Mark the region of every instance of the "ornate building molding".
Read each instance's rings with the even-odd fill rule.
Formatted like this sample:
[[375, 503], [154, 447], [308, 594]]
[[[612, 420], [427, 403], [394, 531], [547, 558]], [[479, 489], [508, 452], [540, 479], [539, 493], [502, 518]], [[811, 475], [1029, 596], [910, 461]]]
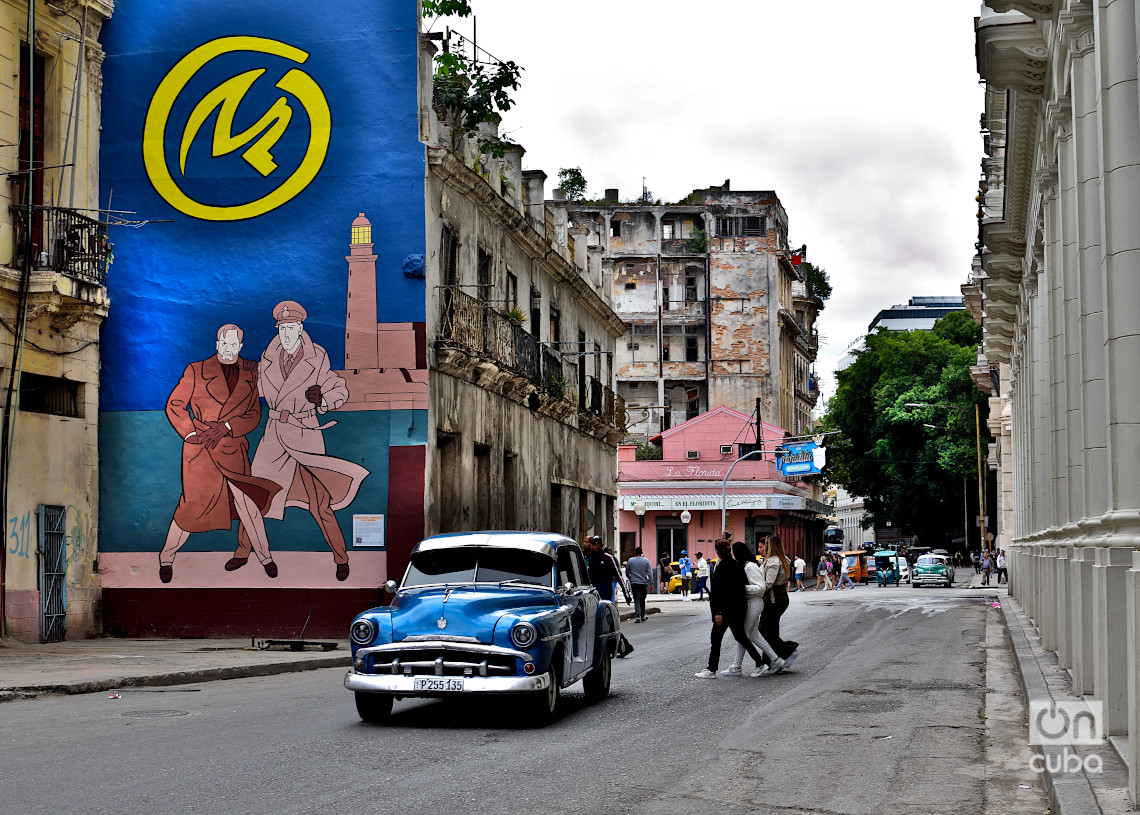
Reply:
[[1052, 19], [1056, 3], [1043, 0], [986, 0], [986, 5], [996, 12], [1001, 13], [1016, 11], [1036, 20], [1047, 20]]

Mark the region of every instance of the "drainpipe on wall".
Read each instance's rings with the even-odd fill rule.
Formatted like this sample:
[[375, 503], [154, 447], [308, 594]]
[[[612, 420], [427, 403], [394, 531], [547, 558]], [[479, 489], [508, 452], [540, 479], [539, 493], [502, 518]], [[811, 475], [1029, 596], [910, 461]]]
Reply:
[[[0, 431], [0, 520], [4, 525], [5, 534], [8, 515], [12, 436], [14, 424], [14, 411], [18, 405], [14, 397], [19, 387], [22, 354], [26, 325], [27, 302], [32, 260], [32, 227], [34, 214], [35, 164], [34, 138], [35, 116], [35, 90], [34, 86], [35, 64], [35, 0], [28, 0], [27, 42], [28, 48], [28, 130], [26, 135], [28, 148], [27, 185], [27, 206], [25, 228], [26, 240], [11, 365], [3, 415], [3, 427]], [[6, 635], [6, 560], [7, 548], [6, 539], [0, 544], [0, 636]]]

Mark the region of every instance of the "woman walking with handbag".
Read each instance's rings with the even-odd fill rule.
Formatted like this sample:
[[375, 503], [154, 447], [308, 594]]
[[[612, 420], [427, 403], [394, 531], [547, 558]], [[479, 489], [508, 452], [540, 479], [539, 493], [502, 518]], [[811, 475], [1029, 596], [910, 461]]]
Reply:
[[772, 673], [791, 667], [799, 655], [799, 645], [795, 642], [783, 640], [780, 635], [780, 619], [789, 604], [787, 585], [791, 572], [791, 566], [785, 553], [779, 535], [774, 533], [766, 537], [762, 555], [762, 566], [765, 584], [769, 587], [764, 595], [764, 604], [759, 626], [759, 633], [771, 646], [784, 663]]

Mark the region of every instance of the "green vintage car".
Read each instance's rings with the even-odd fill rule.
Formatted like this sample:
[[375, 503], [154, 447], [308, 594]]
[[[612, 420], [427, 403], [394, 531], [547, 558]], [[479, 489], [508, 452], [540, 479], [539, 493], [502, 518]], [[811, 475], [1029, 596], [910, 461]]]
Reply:
[[935, 585], [949, 587], [953, 585], [954, 579], [954, 568], [948, 556], [936, 554], [925, 554], [919, 557], [912, 572], [912, 585]]

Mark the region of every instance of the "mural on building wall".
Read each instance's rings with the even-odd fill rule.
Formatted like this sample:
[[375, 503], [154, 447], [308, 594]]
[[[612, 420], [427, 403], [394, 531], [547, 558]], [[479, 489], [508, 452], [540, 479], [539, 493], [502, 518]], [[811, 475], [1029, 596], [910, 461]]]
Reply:
[[[100, 570], [104, 592], [164, 587], [163, 596], [178, 588], [373, 589], [387, 578], [393, 551], [407, 552], [422, 534], [427, 405], [425, 331], [423, 160], [417, 120], [417, 3], [399, 0], [374, 8], [330, 0], [313, 16], [310, 4], [297, 1], [184, 0], [175, 6], [120, 0], [105, 31], [103, 77], [104, 123], [101, 167], [103, 203], [147, 225], [115, 234], [115, 270], [108, 281], [112, 312], [104, 329], [100, 429]], [[354, 517], [384, 517], [384, 538], [353, 536]]]

